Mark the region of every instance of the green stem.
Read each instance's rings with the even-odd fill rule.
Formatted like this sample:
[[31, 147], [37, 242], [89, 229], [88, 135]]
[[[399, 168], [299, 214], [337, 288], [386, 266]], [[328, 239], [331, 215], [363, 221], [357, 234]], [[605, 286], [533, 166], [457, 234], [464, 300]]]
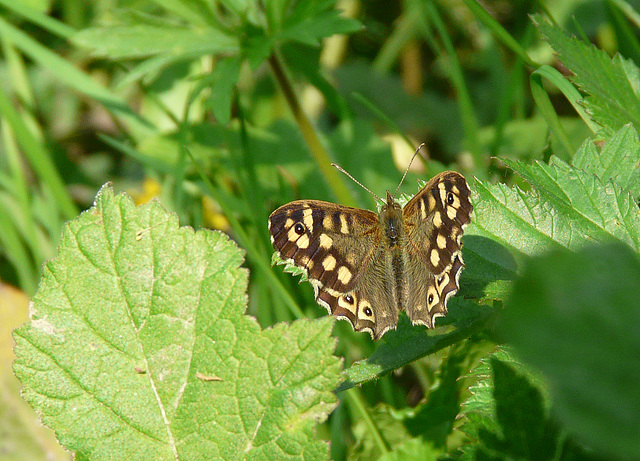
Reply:
[[383, 455], [388, 454], [390, 450], [386, 442], [383, 438], [377, 426], [373, 420], [366, 406], [359, 389], [357, 388], [351, 388], [345, 394], [350, 405], [355, 408], [363, 419], [368, 428], [370, 433], [373, 437], [376, 444]]
[[457, 57], [456, 51], [437, 8], [432, 0], [424, 4], [427, 16], [435, 27], [446, 51], [450, 67], [449, 75], [458, 95], [457, 99], [459, 106], [468, 149], [472, 153], [477, 165], [482, 164], [483, 158], [478, 137], [478, 124], [469, 92], [466, 84], [464, 78], [461, 65]]
[[297, 97], [280, 60], [275, 53], [269, 57], [269, 62], [274, 75], [281, 89], [305, 141], [321, 172], [337, 199], [343, 204], [349, 206], [356, 206], [355, 200], [349, 191], [343, 179], [335, 168], [331, 167], [331, 160], [328, 154], [324, 148], [315, 130], [310, 121], [302, 109]]
[[246, 251], [248, 256], [258, 269], [262, 271], [266, 277], [280, 293], [282, 298], [296, 318], [304, 318], [306, 317], [293, 298], [277, 278], [270, 265], [267, 264], [256, 247], [252, 244], [250, 239], [235, 216], [234, 211], [228, 206], [228, 201], [224, 199], [212, 182], [204, 175], [203, 170], [189, 150], [184, 145], [183, 148], [197, 167], [197, 171], [209, 190], [208, 191], [215, 201], [219, 204], [235, 233], [239, 243]]

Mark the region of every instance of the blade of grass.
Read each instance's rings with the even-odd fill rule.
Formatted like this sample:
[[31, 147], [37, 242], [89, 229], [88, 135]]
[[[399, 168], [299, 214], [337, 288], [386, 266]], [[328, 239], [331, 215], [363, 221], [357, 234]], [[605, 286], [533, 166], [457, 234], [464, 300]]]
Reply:
[[109, 110], [129, 124], [130, 128], [143, 132], [152, 129], [150, 125], [130, 108], [125, 101], [97, 83], [70, 63], [39, 43], [27, 34], [0, 17], [0, 34], [7, 40], [38, 64], [74, 89], [101, 103]]
[[423, 21], [420, 21], [420, 29], [423, 34], [427, 34], [428, 29], [425, 23], [428, 17], [434, 26], [442, 42], [446, 52], [449, 65], [449, 76], [458, 96], [457, 100], [460, 110], [467, 147], [471, 153], [477, 166], [484, 163], [484, 157], [480, 149], [480, 144], [478, 136], [478, 123], [473, 106], [467, 85], [464, 78], [463, 72], [450, 36], [436, 6], [432, 0], [423, 3], [422, 5], [426, 14], [422, 15]]
[[[367, 108], [383, 122], [393, 131], [397, 133], [406, 143], [411, 149], [415, 149], [413, 142], [407, 137], [398, 124], [384, 113], [377, 107], [368, 99], [363, 95], [359, 93], [354, 93], [352, 96]], [[418, 156], [420, 160], [424, 163], [426, 163], [426, 161], [422, 156]]]
[[567, 135], [561, 125], [542, 82], [543, 77], [546, 79], [561, 91], [594, 134], [598, 131], [598, 127], [592, 120], [581, 103], [583, 97], [575, 87], [557, 70], [545, 64], [532, 73], [530, 77], [530, 84], [533, 97], [542, 115], [545, 119], [566, 150], [568, 155], [572, 156], [576, 149], [571, 144]]
[[34, 269], [34, 264], [29, 255], [20, 236], [20, 233], [10, 218], [12, 212], [5, 207], [5, 199], [11, 199], [4, 193], [0, 200], [0, 248], [15, 269], [21, 289], [31, 295], [35, 292], [37, 285], [38, 271]]
[[393, 31], [389, 38], [384, 43], [372, 64], [373, 67], [377, 72], [388, 73], [393, 65], [397, 62], [403, 48], [409, 40], [415, 38], [416, 34], [416, 15], [405, 13], [397, 20]]
[[291, 83], [278, 56], [275, 53], [270, 56], [269, 61], [270, 66], [278, 84], [285, 97], [286, 100], [306, 143], [322, 174], [334, 194], [340, 203], [347, 206], [356, 206], [355, 200], [346, 185], [345, 181], [335, 168], [331, 167], [331, 160], [328, 154], [324, 148], [312, 124], [302, 109]]
[[183, 148], [194, 164], [209, 193], [212, 197], [220, 206], [223, 212], [234, 230], [240, 245], [246, 250], [248, 256], [257, 268], [261, 270], [268, 280], [272, 282], [274, 286], [281, 294], [282, 298], [296, 318], [304, 318], [306, 317], [290, 294], [280, 282], [270, 266], [255, 247], [237, 219], [234, 212], [228, 207], [227, 203], [214, 185], [212, 181], [204, 175], [203, 170], [191, 152], [183, 145]]
[[18, 2], [10, 0], [0, 0], [0, 5], [14, 12], [51, 33], [63, 38], [68, 39], [75, 33], [74, 29], [63, 23], [28, 6], [28, 2]]
[[607, 3], [608, 9], [611, 15], [613, 29], [617, 35], [619, 35], [618, 43], [625, 42], [628, 46], [626, 49], [627, 58], [632, 58], [635, 62], [639, 62], [640, 58], [640, 42], [639, 42], [635, 32], [630, 28], [622, 10], [618, 4], [612, 0], [608, 0]]
[[[28, 186], [27, 185], [26, 176], [14, 137], [8, 124], [2, 124], [1, 128], [2, 132], [2, 138], [10, 175], [6, 175], [6, 180], [10, 185], [10, 190], [7, 189], [16, 205], [19, 210], [18, 213], [21, 218], [21, 225], [15, 227], [21, 228], [21, 233], [33, 256], [36, 269], [52, 254], [45, 254], [38, 238], [36, 230], [36, 225], [33, 214], [31, 211]], [[2, 172], [3, 179], [5, 177], [4, 172]]]
[[353, 408], [352, 413], [358, 412], [369, 429], [370, 432], [373, 437], [378, 448], [383, 455], [388, 454], [390, 450], [386, 442], [383, 438], [379, 429], [371, 417], [360, 391], [358, 388], [350, 388], [346, 394], [347, 400], [351, 407]]
[[475, 0], [463, 0], [465, 4], [469, 9], [479, 20], [485, 24], [495, 37], [499, 41], [514, 53], [520, 57], [524, 63], [533, 68], [539, 67], [539, 65], [530, 58], [523, 47], [508, 33], [501, 24], [497, 21]]
[[57, 199], [57, 204], [61, 212], [66, 219], [71, 219], [77, 215], [78, 211], [69, 194], [64, 183], [44, 146], [35, 139], [9, 100], [4, 91], [0, 90], [0, 113], [6, 122], [10, 125], [23, 152], [33, 169], [38, 175], [41, 181], [49, 187], [55, 195]]
[[610, 2], [614, 4], [627, 18], [630, 21], [638, 28], [640, 28], [640, 14], [627, 2], [623, 0], [610, 0]]

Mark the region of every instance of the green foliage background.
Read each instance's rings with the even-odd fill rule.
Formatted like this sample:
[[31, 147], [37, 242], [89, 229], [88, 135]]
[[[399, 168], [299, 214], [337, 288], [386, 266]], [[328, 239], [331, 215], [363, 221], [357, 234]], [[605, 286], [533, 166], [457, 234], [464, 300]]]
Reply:
[[[588, 459], [640, 459], [640, 301], [640, 140], [640, 5], [622, 0], [537, 2], [410, 0], [400, 2], [245, 0], [0, 1], [0, 121], [0, 458], [10, 459], [112, 459]], [[445, 169], [457, 169], [469, 179], [476, 214], [464, 237], [465, 272], [448, 314], [433, 331], [411, 326], [406, 317], [378, 343], [325, 315], [313, 300], [311, 287], [272, 265], [266, 222], [270, 211], [291, 199], [310, 198], [375, 209], [372, 198], [329, 165], [336, 162], [378, 194], [394, 189], [417, 144], [426, 142], [425, 155], [401, 186], [404, 194], [416, 193], [420, 182]]]

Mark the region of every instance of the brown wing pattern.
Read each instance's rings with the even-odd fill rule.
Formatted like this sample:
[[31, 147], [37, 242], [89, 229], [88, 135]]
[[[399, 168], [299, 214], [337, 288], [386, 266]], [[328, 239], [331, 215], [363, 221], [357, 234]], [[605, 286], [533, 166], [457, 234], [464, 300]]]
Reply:
[[365, 275], [369, 279], [380, 270], [379, 263], [374, 256], [379, 247], [380, 237], [378, 222], [378, 215], [370, 211], [342, 206], [327, 202], [307, 200], [302, 200], [289, 203], [275, 210], [269, 218], [269, 228], [272, 243], [282, 259], [291, 261], [297, 266], [305, 270], [310, 282], [314, 288], [316, 300], [332, 314], [337, 317], [348, 319], [356, 331], [366, 330], [374, 335], [375, 317], [381, 317], [379, 306], [382, 298], [374, 300], [362, 292], [362, 279]]
[[464, 265], [462, 258], [462, 241], [463, 229], [470, 221], [473, 207], [470, 201], [470, 191], [467, 183], [463, 176], [456, 172], [446, 171], [432, 178], [418, 194], [405, 206], [403, 213], [408, 239], [407, 249], [408, 263], [406, 277], [408, 288], [406, 309], [412, 323], [425, 325], [432, 329], [436, 317], [445, 315], [447, 311], [446, 305], [449, 298], [455, 294], [459, 287], [459, 277]]

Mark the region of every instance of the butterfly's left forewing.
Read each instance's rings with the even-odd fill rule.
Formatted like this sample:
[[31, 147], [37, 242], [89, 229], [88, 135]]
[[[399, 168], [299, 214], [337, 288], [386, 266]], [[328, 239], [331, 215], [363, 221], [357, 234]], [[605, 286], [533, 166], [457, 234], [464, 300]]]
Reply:
[[365, 297], [361, 295], [363, 274], [367, 273], [379, 244], [378, 215], [370, 211], [337, 205], [329, 202], [309, 200], [301, 200], [286, 204], [274, 211], [269, 218], [269, 229], [273, 246], [283, 260], [291, 262], [305, 271], [315, 291], [316, 300], [332, 314], [337, 317], [348, 319], [356, 330], [373, 331], [374, 317], [371, 305]]

